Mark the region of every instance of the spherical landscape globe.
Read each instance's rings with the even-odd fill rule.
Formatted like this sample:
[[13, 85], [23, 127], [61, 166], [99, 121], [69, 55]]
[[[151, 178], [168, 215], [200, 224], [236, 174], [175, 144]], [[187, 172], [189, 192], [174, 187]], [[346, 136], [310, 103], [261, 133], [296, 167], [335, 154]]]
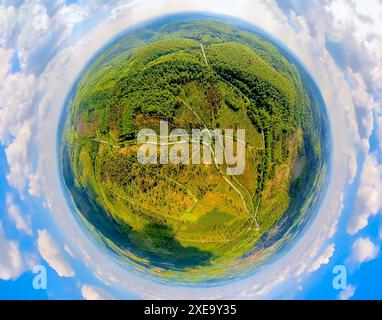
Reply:
[[[61, 161], [64, 181], [80, 222], [103, 249], [127, 267], [163, 280], [188, 283], [217, 282], [245, 276], [276, 256], [295, 239], [316, 211], [325, 182], [328, 153], [328, 129], [325, 107], [318, 89], [297, 59], [258, 30], [245, 24], [220, 18], [183, 15], [160, 19], [126, 32], [98, 53], [82, 73], [67, 102], [61, 135]], [[244, 151], [244, 165], [241, 174], [229, 174], [230, 163], [223, 156], [223, 161], [217, 161], [214, 155], [206, 162], [163, 163], [157, 162], [142, 163], [137, 156], [142, 145], [137, 136], [144, 130], [157, 133], [158, 160], [163, 147], [170, 151], [176, 142], [159, 138], [163, 122], [167, 124], [169, 132], [178, 128], [192, 136], [193, 130], [206, 130], [224, 133], [232, 131], [231, 144], [237, 151], [240, 145]], [[237, 130], [245, 130], [245, 140], [238, 139]]]

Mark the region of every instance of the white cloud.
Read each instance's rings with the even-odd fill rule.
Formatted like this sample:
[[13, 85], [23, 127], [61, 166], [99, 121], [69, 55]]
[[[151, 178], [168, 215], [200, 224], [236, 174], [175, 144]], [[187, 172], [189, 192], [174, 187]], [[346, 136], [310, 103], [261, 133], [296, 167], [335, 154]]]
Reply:
[[3, 48], [0, 47], [0, 59], [2, 62], [0, 66], [0, 79], [3, 83], [11, 70], [11, 67], [10, 62], [12, 57], [14, 53], [14, 51], [13, 49], [9, 49], [7, 50]]
[[348, 285], [348, 287], [339, 294], [339, 299], [342, 300], [347, 300], [351, 299], [354, 295], [356, 291], [356, 287], [355, 287], [352, 285]]
[[377, 102], [382, 103], [382, 68], [380, 62], [382, 59], [382, 6], [376, 1], [357, 1], [335, 0], [330, 2], [326, 8], [333, 17], [333, 24], [330, 33], [344, 49], [344, 58], [353, 72], [359, 73], [362, 77], [366, 87], [367, 94], [374, 97]]
[[358, 169], [357, 158], [355, 153], [351, 153], [349, 156], [349, 177], [348, 182], [350, 186], [354, 181], [357, 174]]
[[329, 263], [330, 259], [333, 255], [335, 251], [335, 245], [332, 243], [327, 247], [319, 257], [314, 261], [309, 270], [309, 272], [314, 272], [318, 270], [322, 265], [325, 265]]
[[9, 143], [12, 137], [16, 137], [18, 135], [21, 128], [26, 120], [30, 119], [34, 112], [33, 105], [33, 101], [37, 86], [37, 82], [34, 75], [28, 75], [21, 73], [16, 73], [14, 74], [9, 74], [0, 86], [0, 107], [1, 105], [0, 114], [0, 141], [4, 144]]
[[84, 20], [89, 13], [84, 7], [79, 4], [71, 4], [73, 5], [63, 6], [58, 13], [58, 17], [65, 23], [68, 28], [73, 28], [73, 26]]
[[365, 228], [368, 224], [369, 218], [379, 213], [382, 209], [382, 165], [378, 163], [377, 156], [373, 154], [367, 156], [364, 164], [362, 170], [360, 184], [358, 189], [353, 213], [348, 225], [348, 233], [352, 234], [352, 235]]
[[25, 121], [19, 129], [19, 133], [15, 139], [5, 150], [9, 167], [9, 172], [7, 176], [8, 183], [13, 187], [19, 191], [21, 197], [23, 197], [24, 191], [29, 177], [31, 173], [31, 163], [29, 145], [31, 138], [32, 133], [30, 124]]
[[31, 221], [31, 217], [32, 216], [23, 214], [20, 209], [14, 202], [13, 197], [11, 194], [7, 194], [6, 199], [7, 211], [10, 218], [14, 223], [17, 229], [29, 235], [32, 235]]
[[69, 255], [70, 256], [73, 258], [75, 258], [75, 256], [71, 248], [66, 244], [64, 246], [65, 253], [66, 251]]
[[369, 261], [375, 259], [379, 252], [379, 248], [368, 238], [359, 238], [353, 243], [352, 250], [352, 261], [356, 262], [357, 263], [361, 263]]
[[0, 67], [0, 143], [6, 146], [6, 154], [10, 172], [6, 177], [10, 185], [15, 188], [22, 194], [32, 174], [30, 147], [29, 146], [33, 133], [33, 123], [32, 118], [36, 116], [36, 109], [34, 108], [35, 96], [38, 84], [36, 77], [30, 74], [29, 75], [19, 72], [12, 74], [10, 63], [11, 56], [10, 51], [5, 51], [0, 48], [0, 57], [2, 61], [2, 67]]
[[75, 273], [68, 262], [67, 262], [65, 257], [57, 243], [49, 233], [45, 230], [38, 230], [37, 246], [41, 256], [50, 266], [50, 267], [56, 271], [59, 276], [64, 277], [73, 277]]
[[352, 92], [353, 101], [354, 103], [357, 116], [359, 130], [362, 140], [363, 138], [364, 150], [363, 150], [366, 154], [369, 150], [369, 139], [373, 132], [374, 128], [374, 117], [375, 103], [373, 98], [369, 92], [361, 73], [355, 73], [351, 68], [347, 68], [347, 75], [352, 84], [353, 89]]
[[113, 298], [102, 290], [101, 289], [94, 286], [88, 285], [86, 284], [81, 287], [81, 293], [84, 299], [89, 300], [113, 300]]
[[382, 116], [379, 116], [377, 119], [377, 134], [379, 145], [380, 150], [382, 153]]
[[0, 36], [0, 47], [5, 47], [7, 43], [12, 36], [15, 26], [17, 22], [17, 15], [15, 7], [11, 6], [6, 6], [0, 5], [0, 31], [1, 29]]
[[0, 280], [15, 280], [24, 272], [26, 267], [21, 254], [18, 242], [17, 241], [9, 240], [6, 238], [3, 227], [0, 221]]

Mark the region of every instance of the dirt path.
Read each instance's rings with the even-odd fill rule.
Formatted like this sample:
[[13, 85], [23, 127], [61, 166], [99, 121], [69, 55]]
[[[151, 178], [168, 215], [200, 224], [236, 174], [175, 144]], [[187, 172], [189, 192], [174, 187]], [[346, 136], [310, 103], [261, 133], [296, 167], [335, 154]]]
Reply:
[[209, 67], [209, 63], [206, 55], [204, 47], [202, 43], [200, 43], [200, 46], [205, 60], [207, 67]]

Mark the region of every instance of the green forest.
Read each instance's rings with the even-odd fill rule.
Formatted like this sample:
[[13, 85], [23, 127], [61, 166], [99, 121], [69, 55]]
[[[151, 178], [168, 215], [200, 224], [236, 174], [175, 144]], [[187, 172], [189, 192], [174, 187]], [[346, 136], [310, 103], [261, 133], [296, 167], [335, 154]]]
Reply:
[[[250, 251], [266, 232], [280, 221], [299, 193], [311, 182], [309, 172], [313, 172], [321, 154], [321, 144], [318, 127], [313, 122], [312, 104], [296, 68], [278, 49], [257, 35], [240, 28], [217, 22], [203, 20], [168, 23], [157, 30], [153, 27], [130, 33], [114, 44], [96, 58], [82, 77], [74, 98], [71, 102], [64, 138], [65, 147], [70, 151], [69, 161], [75, 182], [71, 187], [86, 193], [100, 210], [94, 210], [94, 214], [106, 214], [115, 223], [123, 240], [116, 241], [110, 235], [108, 241], [117, 245], [117, 249], [140, 263], [149, 262], [159, 267], [192, 268], [231, 261]], [[149, 128], [159, 132], [159, 122], [167, 120], [171, 129], [184, 128], [190, 133], [192, 129], [246, 129], [246, 141], [233, 141], [246, 144], [246, 165], [244, 175], [234, 177], [225, 175], [227, 164], [193, 165], [142, 165], [137, 160], [137, 135], [140, 130]]]

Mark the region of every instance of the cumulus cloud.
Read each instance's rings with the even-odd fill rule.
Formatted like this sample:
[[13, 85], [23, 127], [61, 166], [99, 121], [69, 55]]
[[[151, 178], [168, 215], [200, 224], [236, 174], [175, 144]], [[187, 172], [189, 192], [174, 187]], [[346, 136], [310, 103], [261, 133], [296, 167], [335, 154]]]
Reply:
[[14, 53], [14, 51], [13, 49], [9, 49], [7, 50], [3, 48], [0, 47], [0, 58], [2, 62], [0, 66], [0, 80], [3, 82], [11, 70], [11, 66], [9, 62], [10, 62], [12, 57]]
[[365, 81], [360, 73], [354, 73], [350, 67], [347, 70], [348, 79], [351, 81], [353, 89], [352, 90], [352, 95], [358, 122], [359, 132], [362, 140], [363, 150], [366, 154], [370, 149], [369, 140], [373, 132], [374, 128], [374, 111], [376, 107], [376, 103], [371, 95], [368, 91]]
[[15, 280], [24, 272], [26, 267], [17, 241], [10, 240], [6, 238], [3, 227], [2, 223], [0, 222], [0, 275], [0, 280]]
[[2, 31], [0, 34], [0, 47], [4, 48], [9, 43], [9, 39], [11, 39], [17, 22], [17, 15], [16, 8], [12, 6], [6, 6], [0, 5], [0, 30]]
[[315, 261], [314, 261], [309, 270], [310, 272], [314, 272], [318, 270], [322, 265], [325, 265], [329, 263], [330, 259], [333, 255], [335, 251], [335, 245], [332, 243], [326, 248], [320, 256], [319, 255]]
[[61, 249], [57, 243], [49, 233], [45, 230], [38, 230], [38, 234], [37, 245], [39, 252], [42, 258], [48, 263], [51, 268], [55, 270], [60, 277], [73, 277], [75, 274], [72, 268], [66, 259]]
[[29, 145], [31, 138], [32, 133], [30, 123], [26, 122], [19, 128], [19, 133], [15, 139], [5, 150], [9, 167], [9, 172], [7, 175], [8, 184], [18, 190], [22, 198], [25, 190], [29, 175], [31, 174], [31, 166], [29, 153], [30, 153]]
[[31, 140], [33, 122], [31, 118], [36, 110], [33, 107], [34, 96], [37, 86], [37, 82], [34, 75], [28, 75], [21, 73], [11, 73], [10, 61], [11, 57], [10, 51], [5, 51], [1, 48], [0, 53], [0, 58], [4, 58], [0, 71], [0, 143], [7, 146], [5, 150], [9, 167], [7, 178], [10, 185], [15, 188], [21, 193], [24, 191], [29, 177], [32, 173], [29, 144]]
[[21, 210], [14, 202], [13, 196], [11, 194], [7, 194], [6, 199], [7, 210], [9, 218], [13, 221], [17, 229], [29, 235], [32, 235], [31, 220], [31, 216], [25, 214], [21, 212]]
[[83, 298], [87, 300], [113, 300], [113, 298], [102, 290], [100, 288], [86, 284], [81, 287], [81, 293]]
[[382, 165], [378, 163], [377, 155], [372, 154], [367, 156], [364, 164], [362, 170], [360, 184], [357, 192], [355, 205], [352, 216], [349, 222], [348, 231], [351, 234], [355, 234], [367, 226], [369, 218], [379, 213], [382, 209]]
[[356, 287], [355, 287], [352, 285], [348, 285], [348, 287], [339, 294], [339, 299], [342, 300], [347, 300], [351, 299], [354, 295], [356, 291]]
[[382, 61], [382, 19], [380, 18], [382, 13], [382, 8], [380, 4], [377, 0], [371, 0], [367, 2], [369, 3], [358, 1], [332, 0], [326, 7], [328, 12], [332, 14], [333, 18], [333, 23], [331, 31], [331, 35], [336, 42], [343, 48], [343, 54], [347, 64], [353, 72], [360, 74], [366, 86], [364, 88], [367, 93], [364, 97], [368, 96], [372, 96], [380, 103], [382, 103], [382, 68], [379, 61]]
[[377, 119], [377, 136], [378, 138], [380, 151], [382, 152], [382, 116], [379, 116]]
[[334, 242], [326, 246], [322, 246], [322, 240], [326, 238], [326, 237], [331, 238], [333, 237], [336, 222], [332, 229], [323, 230], [323, 232], [320, 237], [311, 242], [308, 249], [304, 250], [304, 251], [301, 255], [297, 265], [293, 270], [292, 274], [296, 279], [300, 280], [303, 275], [307, 273], [312, 273], [318, 270], [320, 267], [329, 263], [335, 251], [335, 247]]
[[0, 110], [0, 141], [4, 144], [8, 144], [12, 138], [17, 136], [25, 121], [31, 117], [34, 110], [33, 107], [33, 99], [37, 85], [35, 75], [27, 75], [20, 73], [15, 73], [7, 76], [0, 88], [1, 99], [0, 102], [1, 109]]
[[352, 249], [352, 261], [357, 263], [361, 263], [369, 261], [375, 259], [379, 252], [379, 248], [368, 238], [361, 238], [363, 237], [356, 239], [353, 244]]

